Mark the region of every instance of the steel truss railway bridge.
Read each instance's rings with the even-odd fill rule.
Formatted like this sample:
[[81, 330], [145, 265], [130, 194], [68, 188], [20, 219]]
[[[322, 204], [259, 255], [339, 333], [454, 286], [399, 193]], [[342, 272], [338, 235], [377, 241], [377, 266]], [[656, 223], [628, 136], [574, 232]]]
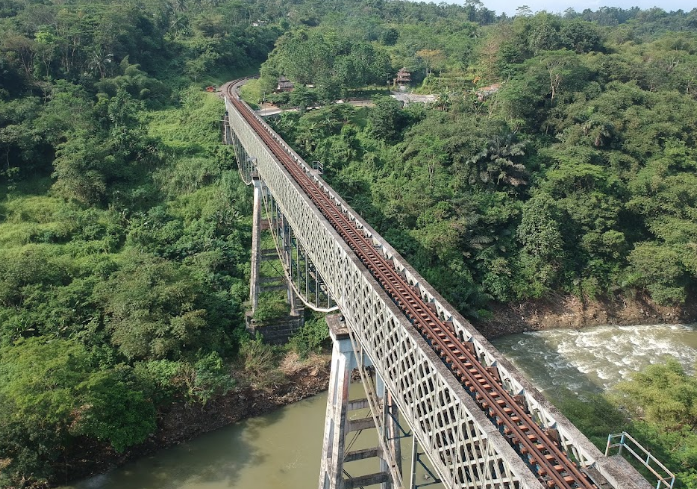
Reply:
[[[319, 485], [319, 489], [348, 489], [380, 484], [383, 489], [420, 488], [414, 476], [417, 464], [423, 464], [432, 479], [447, 488], [535, 489], [552, 488], [644, 489], [652, 487], [623, 458], [605, 456], [562, 415], [462, 316], [446, 301], [322, 179], [318, 171], [305, 163], [237, 94], [245, 79], [227, 84], [223, 90], [226, 107], [224, 141], [234, 147], [242, 180], [254, 187], [254, 223], [252, 280], [258, 272], [258, 232], [263, 207], [292, 291], [312, 310], [341, 312], [329, 324], [334, 343]], [[352, 451], [351, 435], [368, 428], [377, 428], [378, 447]], [[378, 457], [378, 472], [350, 476], [351, 462]], [[360, 372], [366, 394], [362, 399], [349, 399], [348, 384], [353, 370]], [[403, 474], [400, 437], [405, 433], [412, 437], [411, 468]], [[353, 420], [350, 411], [369, 408], [370, 416]]]

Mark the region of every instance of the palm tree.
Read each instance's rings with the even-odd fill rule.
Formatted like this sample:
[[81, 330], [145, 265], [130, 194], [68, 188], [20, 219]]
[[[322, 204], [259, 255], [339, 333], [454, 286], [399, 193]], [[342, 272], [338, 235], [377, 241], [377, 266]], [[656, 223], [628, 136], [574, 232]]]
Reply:
[[585, 121], [582, 127], [584, 135], [592, 138], [594, 146], [599, 147], [603, 146], [613, 138], [615, 131], [614, 125], [606, 118], [601, 116], [594, 116]]
[[519, 157], [525, 155], [524, 151], [527, 141], [520, 142], [514, 133], [508, 133], [504, 136], [498, 135], [488, 141], [485, 148], [468, 161], [469, 165], [473, 167], [470, 177], [470, 183], [474, 183], [478, 179], [484, 183], [494, 182], [497, 186], [503, 183], [517, 188], [528, 184], [528, 174], [524, 165], [514, 161]]
[[106, 53], [105, 49], [101, 46], [97, 46], [90, 55], [89, 62], [89, 68], [91, 71], [98, 72], [100, 76], [100, 79], [105, 79], [107, 72], [107, 68], [110, 63], [112, 63], [114, 55], [110, 53]]

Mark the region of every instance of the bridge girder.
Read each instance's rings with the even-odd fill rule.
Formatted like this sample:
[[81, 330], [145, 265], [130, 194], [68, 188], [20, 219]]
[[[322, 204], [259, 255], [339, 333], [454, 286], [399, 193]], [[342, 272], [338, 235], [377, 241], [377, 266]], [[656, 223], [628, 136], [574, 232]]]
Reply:
[[[349, 327], [395, 400], [406, 422], [411, 428], [444, 485], [449, 488], [539, 488], [543, 486], [494, 425], [376, 281], [352, 251], [230, 102], [226, 101], [229, 124], [237, 140], [249, 155], [253, 155], [256, 170], [315, 267], [344, 316]], [[497, 366], [503, 385], [512, 393], [520, 396], [540, 426], [557, 430], [562, 447], [583, 467], [592, 467], [606, 479], [612, 488], [643, 489], [651, 486], [643, 483], [640, 475], [617, 460], [609, 460], [560, 413], [458, 313], [386, 242], [366, 223], [278, 136], [266, 126], [294, 159], [332, 198], [340, 210], [349, 215], [380, 251], [438, 313], [444, 320], [449, 321], [462, 340], [471, 344], [483, 365]]]

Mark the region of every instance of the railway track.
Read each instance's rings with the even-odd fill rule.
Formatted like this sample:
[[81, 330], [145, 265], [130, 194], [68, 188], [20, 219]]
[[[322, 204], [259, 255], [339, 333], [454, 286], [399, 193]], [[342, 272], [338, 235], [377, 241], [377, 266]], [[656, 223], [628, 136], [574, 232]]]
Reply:
[[461, 341], [451, 326], [444, 321], [422, 300], [420, 295], [376, 248], [348, 216], [342, 212], [333, 199], [324, 192], [255, 116], [244, 102], [240, 101], [235, 89], [241, 80], [229, 83], [226, 94], [230, 101], [265, 143], [275, 156], [368, 269], [381, 286], [435, 351], [515, 450], [528, 465], [543, 485], [550, 489], [597, 488], [561, 448], [552, 431], [544, 430], [534, 421], [521, 401], [509, 393], [502, 385], [496, 367], [487, 367], [480, 362], [471, 343]]

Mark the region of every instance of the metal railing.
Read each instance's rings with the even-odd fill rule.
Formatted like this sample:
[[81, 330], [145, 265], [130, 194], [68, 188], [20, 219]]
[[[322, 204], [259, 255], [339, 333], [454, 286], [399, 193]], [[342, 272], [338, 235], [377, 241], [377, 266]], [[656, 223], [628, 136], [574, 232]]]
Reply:
[[[657, 482], [656, 489], [661, 489], [662, 486], [667, 488], [672, 489], [675, 482], [675, 475], [670, 471], [647, 450], [637, 441], [626, 432], [616, 434], [609, 434], [605, 454], [607, 457], [611, 448], [618, 448], [618, 455], [622, 455], [623, 450], [627, 450], [631, 455], [657, 477]], [[666, 473], [661, 475], [651, 464], [652, 462]], [[620, 438], [617, 443], [612, 441]]]
[[[365, 267], [360, 265], [352, 251], [293, 179], [249, 122], [228, 97], [229, 125], [246, 151], [256, 157], [255, 167], [299, 243], [319, 274], [326, 279], [326, 288], [339, 306], [356, 339], [379, 373], [428, 459], [432, 462], [434, 473], [449, 488], [478, 488], [483, 486], [501, 488], [541, 488], [541, 483], [476, 403]], [[356, 227], [394, 267], [420, 296], [460, 336], [460, 341], [472, 345], [479, 362], [488, 367], [496, 367], [504, 387], [511, 394], [517, 396], [541, 428], [558, 431], [561, 445], [583, 470], [594, 468], [611, 487], [626, 489], [644, 489], [652, 487], [623, 459], [625, 466], [607, 458], [562, 415], [463, 317], [459, 314], [386, 242], [331, 189], [311, 166], [306, 164], [273, 130], [261, 122], [263, 133], [271, 135], [325, 194], [333, 200], [337, 211], [349, 217]]]

